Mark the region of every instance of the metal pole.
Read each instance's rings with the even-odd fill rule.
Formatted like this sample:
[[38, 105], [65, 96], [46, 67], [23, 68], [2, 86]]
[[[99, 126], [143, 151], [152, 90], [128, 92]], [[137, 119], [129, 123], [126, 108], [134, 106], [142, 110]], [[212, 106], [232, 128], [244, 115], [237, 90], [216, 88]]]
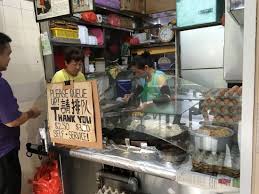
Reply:
[[62, 158], [61, 154], [59, 154], [59, 163], [60, 173], [62, 188], [62, 193], [65, 194], [64, 184], [63, 173]]

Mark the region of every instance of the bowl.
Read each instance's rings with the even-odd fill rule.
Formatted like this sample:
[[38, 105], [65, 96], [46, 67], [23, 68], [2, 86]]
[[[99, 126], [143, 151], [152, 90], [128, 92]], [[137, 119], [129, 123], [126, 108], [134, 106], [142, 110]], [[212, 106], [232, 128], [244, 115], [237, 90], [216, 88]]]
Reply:
[[[232, 130], [229, 128], [218, 126], [210, 125], [206, 125], [204, 126], [203, 126], [197, 130], [192, 130], [190, 131], [191, 139], [194, 145], [196, 150], [201, 150], [213, 152], [225, 152], [226, 150], [226, 146], [228, 145], [229, 147], [232, 143], [232, 138], [234, 134], [233, 130]], [[221, 129], [226, 131], [227, 132], [226, 135], [222, 136], [212, 136], [211, 134], [201, 133], [201, 129], [203, 129], [206, 128], [209, 130], [217, 130]]]

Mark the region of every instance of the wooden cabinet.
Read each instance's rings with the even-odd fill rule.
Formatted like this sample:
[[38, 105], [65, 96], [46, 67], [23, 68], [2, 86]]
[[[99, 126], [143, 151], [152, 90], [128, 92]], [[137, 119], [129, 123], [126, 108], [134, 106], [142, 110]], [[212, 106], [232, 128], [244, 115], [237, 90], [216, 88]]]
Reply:
[[147, 14], [154, 13], [162, 12], [167, 11], [176, 10], [176, 0], [146, 0], [146, 12]]

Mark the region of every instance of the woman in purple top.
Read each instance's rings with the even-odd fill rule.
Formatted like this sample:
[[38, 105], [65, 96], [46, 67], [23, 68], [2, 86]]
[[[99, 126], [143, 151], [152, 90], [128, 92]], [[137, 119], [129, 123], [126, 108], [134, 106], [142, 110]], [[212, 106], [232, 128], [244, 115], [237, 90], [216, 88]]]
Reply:
[[2, 71], [6, 71], [10, 60], [11, 49], [10, 45], [11, 39], [6, 35], [0, 32], [0, 194], [20, 194], [21, 190], [21, 169], [19, 160], [18, 155], [20, 144], [19, 138], [20, 134], [20, 126], [30, 119], [38, 117], [40, 115], [40, 111], [36, 108], [32, 108], [26, 112], [20, 112], [19, 109], [16, 98], [14, 96], [11, 88], [7, 81], [2, 77]]

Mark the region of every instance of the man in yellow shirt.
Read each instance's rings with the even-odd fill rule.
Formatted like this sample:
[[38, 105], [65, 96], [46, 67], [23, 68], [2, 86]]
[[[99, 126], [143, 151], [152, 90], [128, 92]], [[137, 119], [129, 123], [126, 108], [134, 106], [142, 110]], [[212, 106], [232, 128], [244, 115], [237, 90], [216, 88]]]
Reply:
[[84, 60], [84, 55], [82, 51], [80, 49], [76, 48], [68, 48], [65, 52], [65, 68], [55, 73], [54, 77], [53, 77], [51, 82], [54, 83], [58, 83], [66, 81], [74, 81], [78, 82], [82, 81], [86, 81], [86, 79], [84, 75], [81, 71]]

